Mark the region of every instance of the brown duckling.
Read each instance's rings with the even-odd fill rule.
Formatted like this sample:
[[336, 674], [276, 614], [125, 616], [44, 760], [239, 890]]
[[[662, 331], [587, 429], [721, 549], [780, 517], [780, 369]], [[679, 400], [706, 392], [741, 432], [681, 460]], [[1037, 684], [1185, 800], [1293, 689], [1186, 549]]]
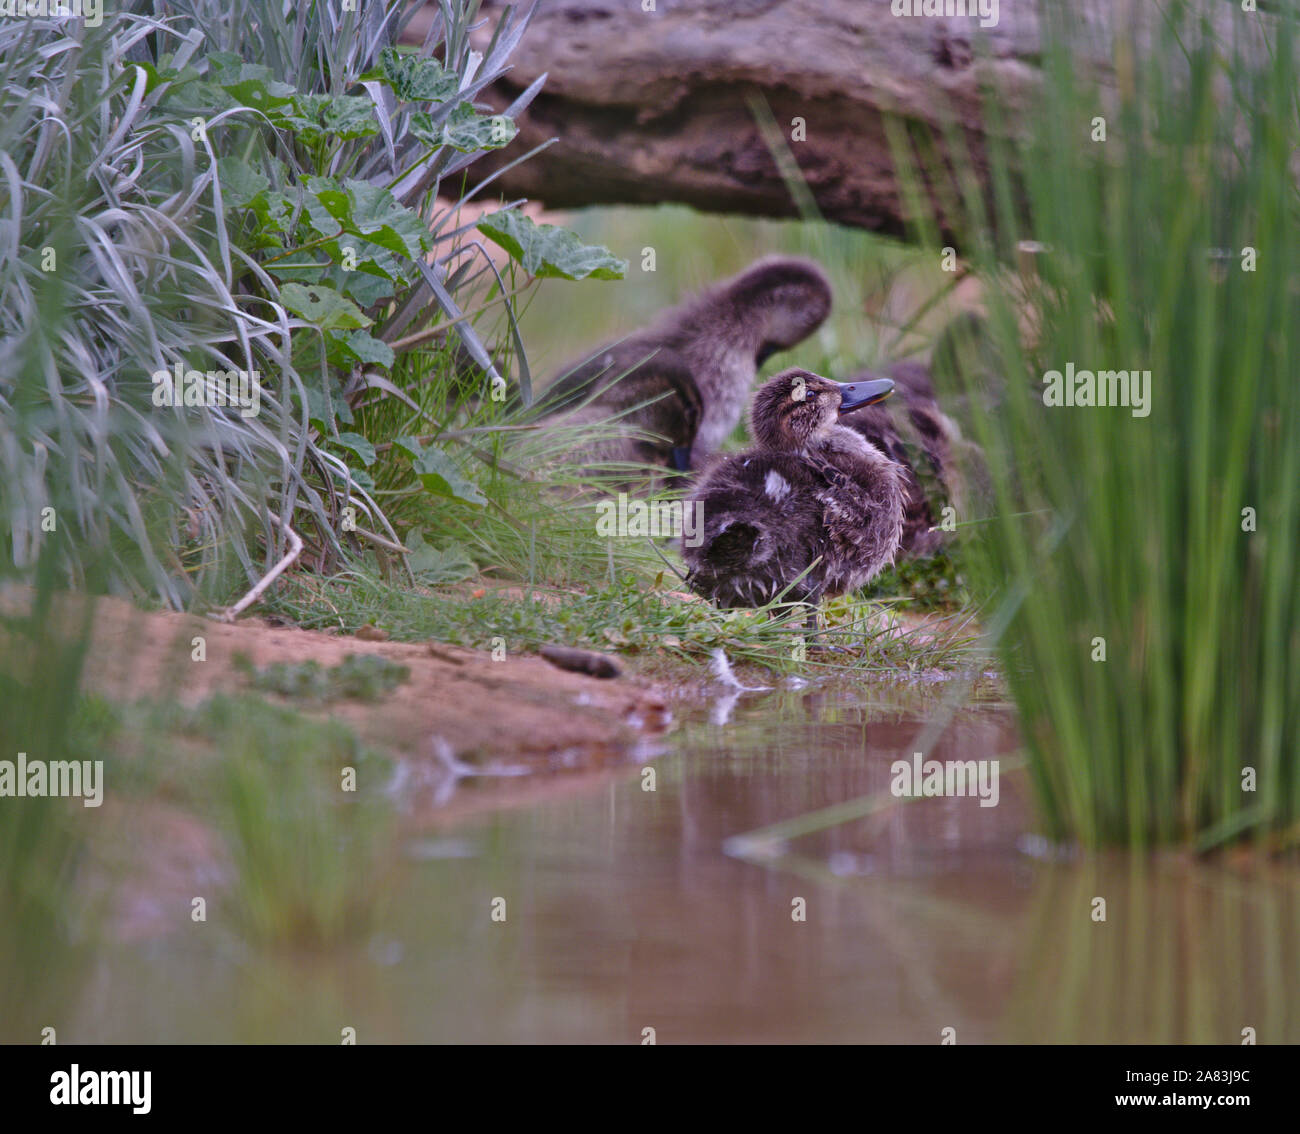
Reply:
[[840, 424], [840, 415], [883, 400], [894, 387], [888, 378], [841, 384], [802, 369], [790, 369], [770, 379], [756, 393], [752, 413], [753, 449], [717, 459], [690, 495], [703, 506], [701, 536], [682, 543], [689, 587], [723, 607], [761, 606], [787, 590], [788, 601], [816, 602], [859, 588], [893, 560], [901, 538], [905, 502], [904, 470], [852, 429]]
[[717, 450], [737, 425], [761, 365], [771, 355], [800, 343], [823, 322], [832, 307], [829, 280], [815, 263], [800, 258], [768, 257], [660, 316], [652, 325], [604, 349], [569, 369], [547, 390], [548, 417], [571, 425], [618, 419], [623, 431], [592, 453], [603, 461], [636, 461], [686, 471]]
[[[944, 533], [938, 527], [942, 507], [953, 499], [954, 482], [953, 452], [963, 444], [958, 426], [940, 410], [927, 366], [915, 361], [900, 361], [889, 366], [884, 374], [895, 383], [907, 420], [887, 406], [875, 404], [844, 413], [842, 424], [854, 429], [903, 469], [908, 498], [899, 553], [905, 558], [924, 558], [935, 554], [942, 548]], [[883, 377], [867, 370], [853, 377], [853, 382], [866, 382]]]

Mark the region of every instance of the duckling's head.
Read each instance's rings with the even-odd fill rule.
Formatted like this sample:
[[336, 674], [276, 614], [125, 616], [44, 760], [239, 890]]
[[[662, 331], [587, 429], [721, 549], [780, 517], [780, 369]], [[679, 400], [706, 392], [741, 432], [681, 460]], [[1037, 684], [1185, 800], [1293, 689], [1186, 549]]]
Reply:
[[830, 283], [822, 269], [812, 261], [803, 258], [774, 256], [761, 259], [736, 277], [726, 287], [726, 294], [736, 318], [744, 324], [754, 345], [756, 365], [761, 366], [770, 355], [789, 348], [804, 340], [824, 321], [831, 309], [832, 297]]
[[894, 383], [888, 378], [867, 377], [851, 383], [839, 383], [806, 370], [793, 368], [776, 375], [761, 386], [755, 396], [752, 412], [752, 435], [757, 442], [767, 448], [781, 450], [804, 449], [829, 433], [837, 424], [840, 414], [881, 401], [893, 391]]

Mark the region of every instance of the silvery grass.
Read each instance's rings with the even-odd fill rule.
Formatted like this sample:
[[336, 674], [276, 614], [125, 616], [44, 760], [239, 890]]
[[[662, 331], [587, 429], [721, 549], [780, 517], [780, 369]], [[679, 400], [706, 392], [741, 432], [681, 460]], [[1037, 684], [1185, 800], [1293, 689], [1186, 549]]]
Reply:
[[[283, 540], [268, 518], [287, 524], [298, 505], [327, 522], [327, 502], [303, 475], [308, 462], [342, 464], [316, 448], [289, 403], [303, 381], [288, 353], [293, 321], [286, 310], [234, 292], [232, 251], [213, 195], [219, 192], [210, 148], [193, 140], [188, 124], [149, 110], [143, 74], [120, 63], [146, 35], [168, 33], [152, 19], [116, 12], [95, 29], [38, 19], [0, 23], [0, 54], [4, 59], [0, 166], [5, 202], [0, 270], [0, 416], [0, 473], [6, 486], [4, 512], [15, 568], [30, 568], [43, 540], [57, 541], [60, 568], [79, 586], [94, 572], [109, 586], [151, 593], [179, 607], [220, 568], [222, 554], [196, 554], [199, 579], [188, 578], [184, 546], [232, 555], [250, 578], [260, 573], [252, 522], [263, 532], [268, 563]], [[179, 361], [186, 368], [259, 371], [265, 384], [258, 418], [201, 406], [182, 414], [153, 406], [149, 374]], [[55, 533], [42, 532], [42, 509], [55, 507]]]
[[[955, 230], [960, 248], [985, 281], [991, 332], [1004, 367], [996, 405], [973, 399], [976, 434], [986, 453], [993, 497], [978, 541], [989, 576], [1003, 588], [1001, 651], [1021, 713], [1044, 827], [1086, 845], [1185, 842], [1205, 849], [1251, 833], [1269, 846], [1294, 844], [1300, 813], [1299, 593], [1294, 585], [1300, 532], [1300, 391], [1294, 381], [1300, 331], [1300, 222], [1293, 159], [1298, 141], [1294, 23], [1240, 12], [1235, 5], [1178, 4], [1147, 20], [1147, 47], [1117, 46], [1118, 95], [1099, 95], [1073, 63], [1084, 31], [1065, 14], [1045, 12], [1044, 88], [1026, 125], [1001, 121], [996, 92], [987, 103], [992, 145], [993, 192], [982, 194], [957, 131], [942, 139], [956, 157], [946, 168], [934, 159], [939, 140], [894, 133], [918, 228], [938, 255], [938, 215]], [[1123, 409], [1045, 406], [1043, 374], [1071, 363], [1088, 370], [1141, 368], [1152, 373], [1151, 414], [1143, 419]], [[1097, 115], [1107, 119], [1107, 141], [1091, 140]], [[1254, 271], [1243, 271], [1245, 248], [1258, 250]]]
[[[178, 605], [188, 591], [180, 558], [183, 505], [158, 507], [157, 492], [170, 480], [187, 501], [210, 501], [194, 513], [194, 539], [214, 541], [230, 516], [259, 510], [250, 485], [225, 473], [227, 464], [280, 473], [290, 508], [298, 492], [286, 421], [279, 430], [204, 412], [189, 420], [154, 410], [148, 376], [164, 359], [204, 357], [220, 367], [282, 371], [287, 326], [242, 308], [230, 289], [229, 251], [211, 226], [212, 171], [180, 123], [150, 120], [143, 109], [143, 87], [116, 63], [155, 26], [148, 20], [118, 14], [94, 29], [63, 21], [9, 20], [0, 23], [0, 152], [0, 248], [0, 475], [3, 479], [5, 532], [17, 570], [30, 570], [45, 542], [56, 546], [59, 566], [78, 584], [95, 568], [114, 585], [147, 589]], [[236, 540], [237, 553], [254, 569], [246, 541]]]
[[[134, 63], [169, 55], [172, 68], [198, 67], [214, 47], [264, 60], [306, 92], [333, 93], [356, 79], [397, 36], [418, 4], [365, 5], [363, 14], [339, 12], [339, 4], [219, 3], [213, 0], [159, 7], [133, 0], [90, 29], [75, 20], [14, 19], [0, 22], [0, 495], [6, 555], [19, 573], [30, 573], [43, 545], [55, 545], [57, 569], [72, 583], [156, 596], [173, 607], [263, 576], [288, 547], [291, 523], [302, 527], [321, 561], [342, 555], [338, 519], [346, 504], [357, 508], [359, 526], [392, 543], [397, 538], [381, 511], [309, 419], [307, 386], [322, 382], [323, 361], [293, 349], [294, 332], [311, 326], [280, 300], [280, 286], [228, 232], [217, 162], [226, 148], [253, 146], [244, 108], [216, 115], [196, 140], [189, 121]], [[346, 143], [331, 154], [332, 167], [389, 184], [436, 229], [443, 263], [474, 243], [451, 211], [432, 216], [438, 186], [478, 156], [446, 148], [413, 157], [402, 111], [389, 107], [379, 137]], [[466, 100], [499, 75], [526, 22], [507, 12], [486, 54], [469, 51], [468, 28], [477, 3], [444, 3], [420, 55], [440, 49]], [[254, 419], [223, 408], [160, 409], [151, 403], [150, 373], [178, 364], [187, 369], [256, 371], [262, 379], [261, 413]], [[393, 338], [429, 307], [455, 320], [463, 313], [455, 295], [496, 272], [481, 254], [476, 264], [421, 264], [422, 285], [410, 288], [383, 331]], [[471, 326], [463, 321], [454, 328], [472, 357], [490, 370], [492, 361]], [[357, 369], [348, 382], [402, 396], [381, 374]], [[366, 88], [381, 105], [386, 93], [373, 82]]]

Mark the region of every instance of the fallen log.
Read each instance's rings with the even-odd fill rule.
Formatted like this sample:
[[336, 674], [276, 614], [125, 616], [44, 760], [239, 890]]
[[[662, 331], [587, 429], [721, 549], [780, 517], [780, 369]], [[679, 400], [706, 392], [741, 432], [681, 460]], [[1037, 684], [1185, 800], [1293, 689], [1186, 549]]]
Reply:
[[[519, 120], [520, 136], [510, 147], [474, 168], [492, 170], [551, 138], [556, 144], [500, 176], [491, 190], [561, 208], [598, 204], [679, 202], [706, 210], [774, 216], [797, 216], [797, 206], [759, 121], [768, 113], [820, 212], [828, 220], [897, 235], [908, 225], [884, 119], [895, 115], [905, 127], [939, 128], [949, 115], [964, 132], [974, 173], [986, 181], [988, 141], [981, 93], [992, 83], [1001, 93], [1000, 118], [1015, 130], [1041, 90], [1043, 46], [1038, 6], [1030, 0], [983, 5], [995, 22], [975, 16], [932, 16], [895, 13], [981, 9], [967, 0], [801, 0], [541, 0], [508, 75], [488, 96], [501, 110], [541, 74], [549, 75], [543, 89]], [[1086, 28], [1074, 70], [1097, 81], [1102, 114], [1113, 101], [1118, 78], [1147, 41], [1161, 6], [1118, 0], [1081, 0], [1074, 11]], [[1228, 36], [1231, 21], [1245, 18], [1235, 4], [1207, 2], [1206, 10]], [[482, 11], [491, 15], [505, 0], [485, 0]], [[1272, 18], [1262, 11], [1251, 15], [1262, 29]]]

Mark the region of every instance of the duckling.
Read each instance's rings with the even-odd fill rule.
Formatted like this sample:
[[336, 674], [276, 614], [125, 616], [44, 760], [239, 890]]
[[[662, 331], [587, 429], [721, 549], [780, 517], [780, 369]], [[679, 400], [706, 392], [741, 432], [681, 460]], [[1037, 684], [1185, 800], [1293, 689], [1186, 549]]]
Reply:
[[839, 423], [841, 414], [882, 401], [894, 387], [889, 378], [842, 384], [796, 367], [771, 378], [757, 391], [752, 411], [753, 449], [717, 459], [690, 494], [702, 507], [702, 533], [694, 539], [682, 541], [690, 588], [722, 607], [761, 606], [789, 589], [787, 599], [812, 604], [860, 587], [892, 561], [901, 539], [905, 501], [904, 470], [857, 432]]
[[831, 288], [825, 273], [813, 262], [800, 258], [768, 257], [660, 316], [652, 325], [574, 365], [547, 389], [548, 419], [580, 424], [619, 418], [618, 435], [593, 449], [593, 456], [606, 461], [637, 461], [686, 472], [716, 451], [738, 423], [760, 367], [771, 355], [800, 343], [823, 322], [831, 309]]
[[[844, 414], [842, 424], [855, 430], [903, 468], [908, 496], [900, 552], [906, 558], [923, 558], [936, 554], [943, 546], [943, 532], [937, 528], [940, 508], [954, 498], [953, 449], [962, 445], [960, 428], [940, 410], [928, 369], [916, 361], [903, 361], [890, 365], [885, 372], [900, 393], [907, 418], [905, 425], [884, 405], [865, 406]], [[866, 382], [885, 377], [866, 370], [850, 379], [855, 382]]]

